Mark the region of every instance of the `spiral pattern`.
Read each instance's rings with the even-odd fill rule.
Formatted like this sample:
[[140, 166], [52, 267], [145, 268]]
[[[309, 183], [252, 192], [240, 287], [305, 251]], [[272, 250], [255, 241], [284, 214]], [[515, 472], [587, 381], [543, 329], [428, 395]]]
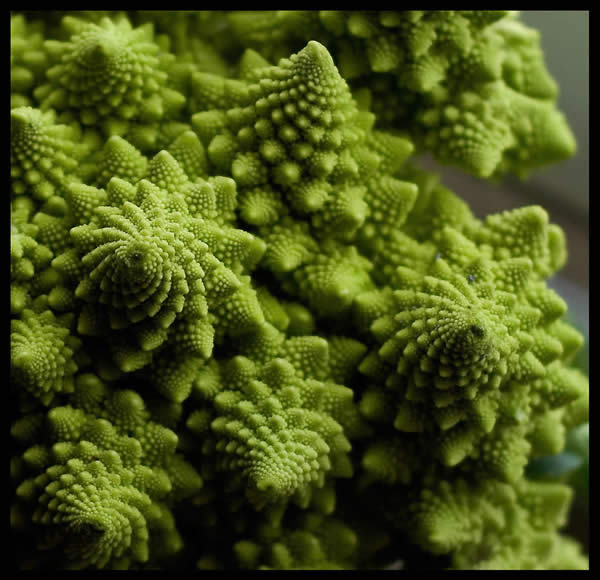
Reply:
[[[303, 213], [313, 213], [322, 209], [331, 193], [330, 181], [356, 176], [359, 164], [352, 160], [351, 152], [342, 153], [358, 143], [365, 134], [364, 127], [370, 120], [369, 114], [359, 113], [346, 82], [339, 74], [326, 48], [312, 40], [300, 52], [280, 61], [277, 65], [250, 71], [248, 80], [230, 81], [205, 73], [194, 75], [193, 86], [197, 101], [196, 110], [214, 109], [215, 92], [232, 107], [226, 111], [214, 110], [195, 114], [192, 119], [193, 127], [207, 146], [209, 160], [221, 171], [229, 171], [240, 189], [240, 203], [243, 208], [242, 217], [251, 223], [275, 222], [283, 207], [279, 199], [282, 193], [293, 210]], [[215, 116], [223, 114], [228, 134], [215, 124]]]
[[25, 389], [44, 404], [49, 404], [57, 393], [70, 393], [73, 389], [73, 376], [79, 367], [73, 357], [80, 345], [80, 340], [70, 334], [67, 322], [57, 319], [49, 309], [39, 314], [25, 308], [21, 315], [21, 319], [11, 320], [11, 371], [13, 379], [18, 386]]
[[54, 51], [61, 61], [47, 71], [48, 84], [38, 87], [34, 93], [42, 103], [42, 108], [54, 108], [58, 110], [77, 109], [81, 122], [86, 125], [93, 125], [109, 119], [118, 120], [138, 120], [144, 122], [159, 121], [164, 115], [180, 109], [185, 101], [183, 95], [165, 86], [168, 77], [166, 67], [173, 57], [161, 53], [158, 45], [154, 42], [152, 27], [144, 26], [134, 29], [126, 18], [114, 20], [103, 18], [97, 24], [70, 17], [63, 19], [63, 26], [71, 36], [66, 42], [55, 42]]
[[[203, 269], [200, 264], [207, 249], [207, 245], [196, 239], [184, 226], [184, 218], [177, 214], [167, 214], [156, 197], [146, 203], [154, 208], [146, 210], [126, 201], [122, 208], [105, 208], [97, 213], [98, 223], [80, 226], [72, 230], [72, 236], [83, 257], [81, 261], [86, 270], [86, 275], [76, 288], [75, 295], [91, 305], [97, 318], [107, 317], [108, 326], [114, 330], [131, 327], [142, 349], [148, 351], [158, 348], [167, 338], [167, 330], [186, 308], [192, 317], [199, 318], [206, 314], [207, 305], [204, 298]], [[84, 322], [93, 315], [84, 310], [80, 322], [80, 331], [94, 332]]]
[[[59, 525], [65, 533], [62, 538], [64, 553], [74, 568], [90, 567], [97, 568], [128, 566], [131, 561], [144, 562], [149, 558], [149, 536], [147, 519], [158, 517], [149, 496], [134, 486], [134, 472], [123, 467], [110, 451], [93, 450], [82, 443], [71, 451], [73, 455], [64, 465], [51, 466], [37, 481], [40, 488], [39, 507], [33, 514], [34, 523]], [[99, 456], [96, 461], [84, 460], [78, 457], [91, 452]]]

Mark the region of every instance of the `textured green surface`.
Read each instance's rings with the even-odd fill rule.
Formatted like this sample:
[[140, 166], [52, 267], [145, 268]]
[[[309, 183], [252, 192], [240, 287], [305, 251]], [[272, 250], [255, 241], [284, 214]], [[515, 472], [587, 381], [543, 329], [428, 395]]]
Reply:
[[326, 12], [80, 12], [11, 16], [11, 294], [12, 526], [17, 566], [26, 569], [369, 569], [401, 561], [406, 568], [507, 569], [574, 569], [588, 567], [578, 543], [562, 533], [573, 493], [567, 483], [534, 478], [535, 461], [563, 452], [568, 431], [589, 421], [588, 379], [573, 363], [584, 339], [566, 320], [567, 303], [545, 283], [567, 261], [565, 236], [538, 205], [477, 219], [459, 197], [409, 161], [413, 153], [425, 150], [482, 178], [527, 171], [571, 154], [575, 143], [555, 103], [557, 88], [544, 65], [537, 34], [507, 11]]

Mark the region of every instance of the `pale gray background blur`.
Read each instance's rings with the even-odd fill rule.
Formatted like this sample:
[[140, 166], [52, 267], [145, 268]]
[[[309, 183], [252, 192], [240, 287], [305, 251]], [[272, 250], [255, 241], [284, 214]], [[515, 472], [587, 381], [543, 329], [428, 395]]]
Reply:
[[[568, 264], [548, 283], [564, 297], [581, 328], [587, 335], [589, 331], [589, 144], [588, 131], [589, 109], [589, 11], [521, 11], [521, 18], [526, 24], [539, 30], [548, 69], [560, 87], [559, 108], [565, 115], [576, 137], [578, 148], [576, 155], [570, 159], [535, 172], [525, 181], [512, 178], [504, 179], [501, 184], [491, 184], [449, 168], [435, 166], [435, 170], [442, 176], [442, 182], [452, 189], [468, 202], [477, 216], [482, 218], [491, 213], [532, 204], [542, 205], [550, 214], [551, 221], [560, 225], [566, 233], [569, 256]], [[431, 168], [435, 165], [428, 159], [425, 163]]]

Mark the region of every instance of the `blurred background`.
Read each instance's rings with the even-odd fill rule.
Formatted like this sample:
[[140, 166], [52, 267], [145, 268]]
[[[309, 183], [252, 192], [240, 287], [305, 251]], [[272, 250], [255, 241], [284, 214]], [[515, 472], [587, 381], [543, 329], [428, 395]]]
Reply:
[[[521, 18], [528, 25], [539, 31], [548, 69], [560, 87], [559, 108], [565, 115], [575, 135], [578, 146], [577, 154], [568, 160], [534, 172], [525, 182], [509, 177], [496, 185], [467, 175], [457, 170], [436, 165], [431, 159], [426, 159], [423, 164], [441, 174], [442, 182], [468, 202], [477, 217], [484, 218], [487, 214], [538, 203], [548, 211], [551, 221], [560, 225], [565, 231], [569, 256], [567, 265], [548, 282], [568, 303], [571, 321], [586, 336], [586, 347], [575, 363], [587, 373], [589, 368], [589, 73], [589, 11], [562, 11], [521, 11]], [[537, 477], [566, 480], [576, 489], [576, 500], [573, 505], [568, 531], [580, 539], [589, 551], [589, 424], [575, 430], [569, 435], [565, 451], [559, 455], [532, 462], [528, 468], [529, 475]]]

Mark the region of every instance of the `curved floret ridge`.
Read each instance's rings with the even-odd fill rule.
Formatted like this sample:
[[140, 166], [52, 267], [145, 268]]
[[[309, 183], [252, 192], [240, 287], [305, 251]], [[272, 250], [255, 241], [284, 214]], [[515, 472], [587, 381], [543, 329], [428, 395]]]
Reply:
[[[568, 305], [546, 281], [567, 263], [566, 235], [542, 206], [532, 205], [481, 217], [411, 155], [425, 153], [482, 178], [523, 177], [540, 166], [572, 156], [576, 146], [565, 118], [556, 108], [558, 87], [544, 63], [538, 32], [522, 24], [516, 11], [191, 11], [27, 11], [11, 14], [11, 259], [10, 300], [11, 527], [15, 559], [20, 569], [240, 570], [443, 569], [586, 569], [589, 563], [581, 545], [564, 531], [575, 488], [590, 468], [572, 451], [573, 430], [589, 422], [589, 383], [579, 361], [585, 339], [568, 316]], [[540, 473], [538, 466], [557, 459], [561, 473]]]
[[[148, 205], [156, 211], [144, 212], [141, 208], [129, 202], [111, 212], [96, 212], [98, 225], [84, 225], [73, 229], [72, 236], [87, 274], [75, 290], [75, 296], [88, 303], [103, 305], [102, 310], [108, 309], [108, 324], [111, 329], [118, 329], [152, 320], [152, 327], [139, 326], [138, 343], [143, 350], [150, 350], [161, 345], [160, 329], [166, 331], [185, 307], [187, 295], [196, 303], [204, 302], [202, 278], [204, 273], [200, 265], [207, 247], [185, 232], [179, 220], [167, 221], [158, 198], [152, 196], [147, 198]], [[86, 334], [86, 318], [98, 319], [103, 313], [86, 311], [79, 321], [80, 331]], [[206, 312], [206, 305], [198, 304], [196, 308], [198, 317]]]

